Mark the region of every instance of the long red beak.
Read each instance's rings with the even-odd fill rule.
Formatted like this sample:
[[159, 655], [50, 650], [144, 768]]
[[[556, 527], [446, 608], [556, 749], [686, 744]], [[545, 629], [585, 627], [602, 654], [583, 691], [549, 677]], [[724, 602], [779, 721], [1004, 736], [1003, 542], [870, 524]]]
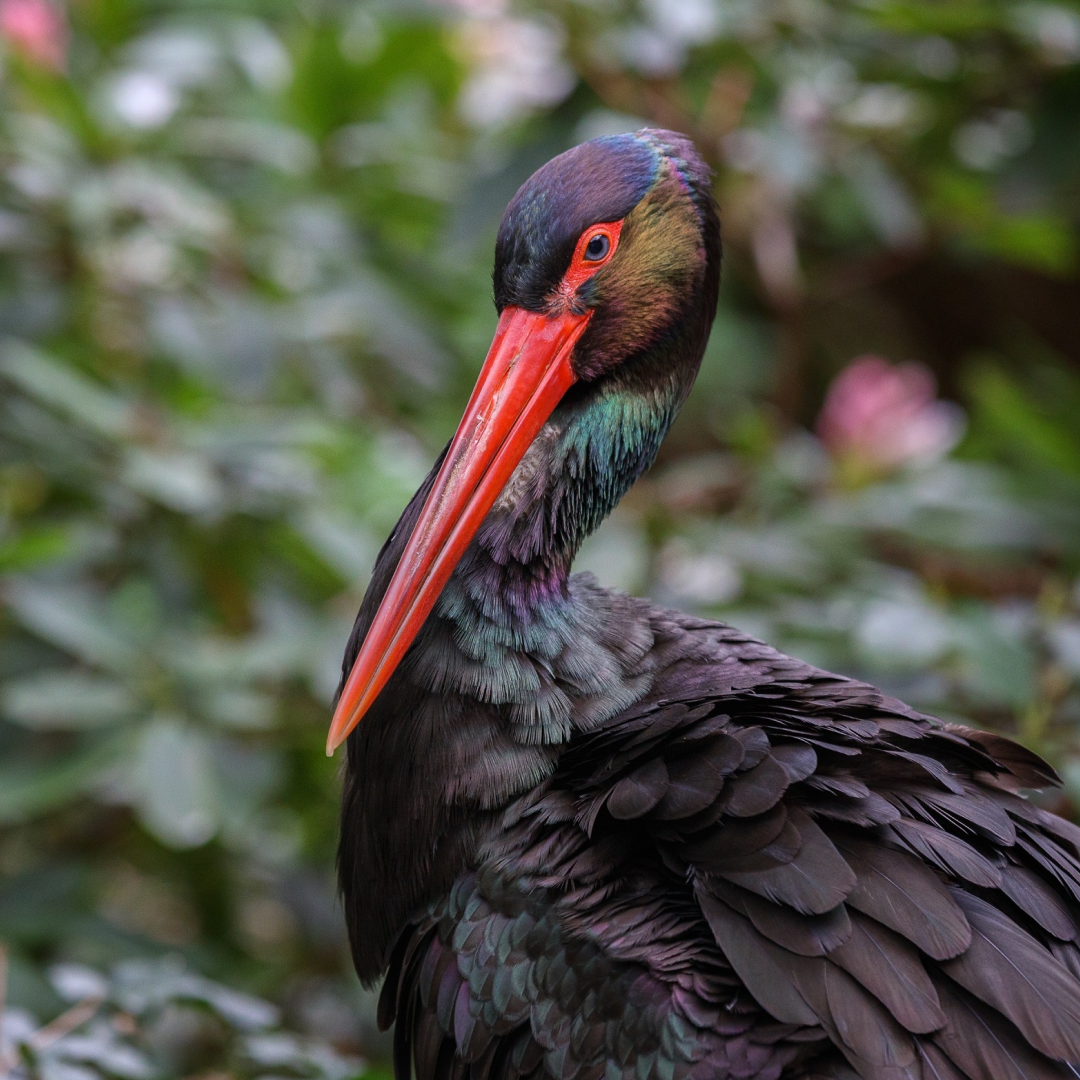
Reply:
[[575, 379], [569, 358], [592, 313], [545, 316], [510, 306], [502, 312], [494, 340], [462, 420], [340, 696], [327, 740], [327, 753], [331, 756], [369, 709], [410, 646], [479, 527], [537, 434]]

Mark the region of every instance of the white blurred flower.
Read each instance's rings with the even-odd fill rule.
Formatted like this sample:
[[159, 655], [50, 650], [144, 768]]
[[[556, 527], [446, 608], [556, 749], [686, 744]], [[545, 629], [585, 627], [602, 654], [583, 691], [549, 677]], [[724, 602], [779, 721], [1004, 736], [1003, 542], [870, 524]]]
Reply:
[[57, 964], [48, 969], [49, 980], [53, 988], [64, 1001], [75, 1002], [97, 998], [104, 999], [109, 991], [108, 981], [103, 975], [91, 968], [80, 964]]
[[1015, 11], [1014, 19], [1017, 30], [1038, 47], [1047, 63], [1063, 66], [1077, 62], [1080, 58], [1080, 15], [1074, 10], [1061, 5], [1046, 3], [1031, 3], [1022, 5]]
[[897, 128], [911, 122], [918, 116], [918, 99], [908, 90], [895, 84], [883, 83], [865, 87], [843, 110], [842, 117], [851, 126], [869, 128]]
[[445, 0], [446, 5], [459, 11], [469, 16], [481, 18], [492, 18], [505, 14], [507, 7], [507, 0]]
[[112, 109], [118, 118], [130, 127], [145, 130], [155, 129], [167, 123], [180, 104], [179, 94], [171, 84], [158, 75], [143, 71], [130, 71], [117, 76], [109, 88], [108, 99]]
[[820, 126], [834, 111], [850, 101], [857, 88], [856, 70], [845, 60], [834, 58], [825, 60], [815, 56], [795, 65], [786, 83], [780, 103], [780, 114], [786, 127], [799, 131]]
[[174, 28], [155, 31], [135, 41], [127, 51], [131, 69], [152, 72], [173, 86], [183, 88], [209, 84], [221, 70], [222, 56], [219, 44], [210, 34], [192, 29]]
[[676, 39], [646, 24], [638, 24], [603, 36], [600, 43], [602, 52], [606, 48], [615, 53], [617, 65], [622, 64], [648, 77], [660, 78], [677, 74], [685, 59], [685, 47]]
[[171, 279], [177, 268], [177, 253], [175, 247], [159, 232], [152, 229], [138, 229], [105, 251], [102, 258], [103, 268], [111, 281], [118, 285], [147, 286], [154, 287], [164, 285]]
[[774, 124], [770, 130], [750, 129], [736, 129], [722, 138], [721, 147], [729, 164], [740, 171], [758, 174], [765, 179], [773, 192], [792, 195], [808, 190], [817, 182], [826, 163], [821, 139]]
[[997, 167], [1006, 159], [1020, 153], [1029, 146], [1033, 138], [1033, 134], [1030, 122], [1024, 114], [1015, 110], [995, 110], [987, 117], [969, 122], [958, 129], [954, 135], [953, 146], [958, 158], [966, 165], [977, 170], [988, 171]]
[[795, 80], [784, 89], [780, 104], [780, 112], [786, 124], [796, 129], [813, 127], [824, 122], [828, 116], [828, 103], [810, 82], [802, 80]]
[[719, 29], [720, 16], [716, 0], [644, 0], [643, 6], [656, 26], [668, 37], [686, 44], [694, 44], [707, 41], [714, 37]]
[[925, 233], [917, 205], [902, 182], [876, 154], [864, 149], [846, 153], [840, 163], [841, 169], [849, 177], [869, 219], [881, 237], [894, 248], [909, 248], [917, 245], [923, 241]]
[[1048, 635], [1056, 661], [1070, 674], [1080, 678], [1080, 620], [1061, 620], [1050, 628]]
[[614, 54], [620, 62], [644, 75], [656, 78], [673, 75], [683, 67], [689, 47], [714, 39], [720, 33], [721, 13], [715, 0], [643, 0], [642, 8], [647, 20], [610, 31], [598, 41], [600, 53], [609, 52]]
[[458, 30], [459, 47], [471, 72], [461, 92], [458, 109], [467, 121], [477, 127], [500, 127], [524, 115], [534, 108], [553, 105], [567, 96], [575, 84], [575, 74], [562, 57], [563, 37], [557, 26], [535, 20], [501, 17], [464, 19]]
[[930, 663], [942, 656], [952, 644], [953, 634], [947, 614], [918, 592], [912, 590], [896, 596], [872, 601], [865, 610], [855, 632], [856, 642], [867, 654], [892, 663], [922, 665]]
[[659, 555], [659, 583], [675, 604], [692, 604], [710, 606], [729, 602], [738, 595], [742, 587], [741, 574], [732, 560], [715, 552], [703, 553], [693, 552], [684, 541], [675, 540], [666, 545]]

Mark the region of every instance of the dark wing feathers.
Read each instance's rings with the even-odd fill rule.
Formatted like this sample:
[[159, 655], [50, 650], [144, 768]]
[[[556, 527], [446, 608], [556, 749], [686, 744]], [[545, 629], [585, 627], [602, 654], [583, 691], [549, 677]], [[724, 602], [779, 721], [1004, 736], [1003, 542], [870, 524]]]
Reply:
[[[379, 1010], [382, 1024], [398, 1017], [398, 1050], [419, 1080], [850, 1080], [1077, 1080], [1080, 1052], [1080, 831], [1049, 816], [1015, 792], [1055, 780], [1048, 765], [1003, 738], [931, 721], [857, 683], [818, 673], [725, 631], [754, 660], [757, 682], [731, 663], [675, 663], [655, 680], [652, 697], [571, 742], [553, 774], [510, 807], [476, 844], [475, 868], [420, 914], [393, 950]], [[695, 633], [720, 630], [688, 620]]]
[[782, 743], [770, 748], [770, 757], [783, 768], [790, 783], [800, 782], [814, 775], [818, 765], [818, 758], [813, 746], [801, 743]]
[[956, 725], [948, 725], [946, 730], [961, 737], [968, 745], [973, 744], [984, 750], [991, 772], [998, 777], [1003, 769], [1017, 781], [1018, 786], [1031, 789], [1060, 786], [1061, 779], [1053, 768], [1031, 751], [1011, 740], [999, 735]]
[[1049, 935], [1062, 941], [1074, 940], [1080, 932], [1079, 912], [1072, 911], [1059, 894], [1033, 871], [1024, 866], [1008, 863], [1001, 867], [1001, 891], [1012, 900], [1018, 910], [1030, 918]]
[[1046, 1057], [1029, 1044], [1011, 1024], [994, 1011], [947, 980], [943, 979], [938, 982], [939, 999], [948, 1021], [946, 1027], [932, 1037], [929, 1044], [941, 1050], [962, 1076], [974, 1080], [1076, 1080], [1069, 1066]]
[[919, 1042], [918, 1048], [922, 1066], [922, 1073], [924, 1080], [967, 1080], [967, 1074], [961, 1072], [933, 1042], [923, 1040]]
[[1007, 847], [1012, 846], [1016, 839], [1016, 829], [1004, 809], [991, 799], [983, 796], [973, 784], [966, 784], [963, 796], [923, 786], [888, 791], [885, 797], [905, 815], [933, 824], [942, 824], [968, 835], [979, 835]]
[[774, 1018], [784, 1023], [805, 1026], [817, 1026], [822, 1018], [802, 996], [792, 976], [790, 953], [755, 932], [750, 920], [738, 914], [735, 910], [706, 892], [701, 892], [698, 898], [701, 909], [716, 940], [735, 972], [754, 999]]
[[941, 881], [927, 866], [913, 857], [872, 842], [845, 837], [837, 843], [856, 876], [856, 884], [847, 897], [848, 904], [900, 934], [933, 959], [944, 960], [959, 954], [971, 944], [971, 930], [963, 913]]
[[[787, 823], [797, 837], [797, 848], [791, 858], [778, 858], [774, 864], [760, 865], [754, 863], [755, 856], [748, 856], [736, 863], [728, 862], [715, 867], [698, 867], [705, 874], [713, 872], [727, 880], [778, 904], [784, 904], [805, 915], [822, 915], [843, 902], [855, 882], [851, 869], [820, 827], [800, 808], [793, 806], [789, 810]], [[769, 849], [777, 847], [775, 841]]]
[[945, 1023], [933, 985], [920, 956], [908, 941], [871, 919], [857, 914], [852, 921], [852, 932], [846, 941], [829, 953], [829, 959], [843, 968], [881, 1002], [908, 1032], [927, 1033], [935, 1031]]
[[724, 828], [712, 829], [700, 836], [692, 833], [689, 839], [681, 845], [680, 854], [689, 863], [719, 864], [754, 854], [765, 849], [777, 841], [787, 822], [787, 808], [783, 803], [779, 803], [770, 810], [753, 818], [734, 820], [725, 823]]
[[995, 906], [960, 889], [953, 889], [954, 893], [972, 928], [972, 944], [964, 953], [942, 965], [944, 972], [974, 996], [992, 1006], [1014, 1023], [1030, 1044], [1049, 1056], [1063, 1060], [1080, 1062], [1080, 985], [1066, 968], [1040, 943]]
[[884, 839], [902, 850], [906, 850], [947, 876], [961, 879], [983, 888], [998, 888], [1001, 884], [1000, 873], [993, 863], [966, 841], [936, 826], [906, 818], [902, 818], [883, 829]]
[[843, 945], [852, 935], [852, 922], [846, 907], [841, 903], [822, 915], [806, 916], [785, 905], [775, 904], [752, 893], [722, 881], [709, 882], [709, 891], [734, 910], [750, 919], [755, 929], [767, 939], [791, 952], [804, 956], [825, 956]]

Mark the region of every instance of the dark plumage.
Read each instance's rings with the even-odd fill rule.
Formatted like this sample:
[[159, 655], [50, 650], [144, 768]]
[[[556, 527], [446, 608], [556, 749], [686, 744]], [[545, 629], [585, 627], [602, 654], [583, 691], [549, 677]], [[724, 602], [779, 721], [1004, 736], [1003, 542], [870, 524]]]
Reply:
[[[716, 306], [721, 245], [705, 169], [689, 142], [672, 132], [649, 131], [585, 144], [547, 164], [517, 194], [500, 229], [495, 276], [496, 305], [537, 325], [561, 312], [587, 321], [570, 359], [575, 379], [476, 531], [405, 657], [349, 737], [338, 870], [357, 971], [367, 984], [385, 973], [379, 1020], [394, 1024], [397, 1077], [485, 1080], [676, 1080], [683, 1077], [824, 1080], [1032, 1080], [1080, 1076], [1080, 831], [1018, 794], [1057, 782], [1049, 766], [1009, 740], [924, 717], [870, 686], [807, 666], [729, 627], [658, 609], [568, 573], [576, 548], [647, 466], [694, 378]], [[441, 458], [382, 550], [344, 660], [348, 677], [441, 469]], [[575, 285], [580, 235], [597, 222], [621, 223], [611, 261]]]

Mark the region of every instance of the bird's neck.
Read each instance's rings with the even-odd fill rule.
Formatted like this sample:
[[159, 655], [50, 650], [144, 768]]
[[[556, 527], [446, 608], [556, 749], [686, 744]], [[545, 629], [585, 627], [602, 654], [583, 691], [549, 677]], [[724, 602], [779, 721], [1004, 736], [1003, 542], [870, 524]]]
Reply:
[[[530, 628], [548, 621], [554, 613], [574, 603], [569, 584], [572, 563], [584, 539], [594, 531], [653, 460], [685, 394], [675, 380], [644, 394], [616, 382], [572, 396], [560, 406], [529, 448], [462, 559], [437, 610], [445, 618], [473, 623], [479, 622], [527, 636]], [[463, 632], [478, 629], [476, 625], [462, 625]]]
[[[652, 639], [634, 601], [610, 594], [587, 578], [570, 576], [572, 561], [583, 539], [593, 531], [652, 460], [681, 399], [681, 390], [671, 385], [666, 394], [636, 395], [619, 386], [566, 401], [531, 447], [446, 586], [417, 650], [411, 676], [433, 688], [460, 693], [498, 706], [522, 742], [550, 744], [565, 741], [576, 728], [622, 709], [636, 697], [635, 666]], [[641, 628], [627, 624], [642, 619]]]

